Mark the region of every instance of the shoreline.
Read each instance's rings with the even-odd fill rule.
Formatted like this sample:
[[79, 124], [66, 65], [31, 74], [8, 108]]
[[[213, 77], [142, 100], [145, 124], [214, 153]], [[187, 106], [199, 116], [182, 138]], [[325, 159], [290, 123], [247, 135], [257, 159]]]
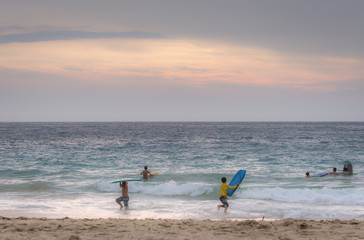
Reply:
[[163, 219], [150, 219], [134, 220], [113, 218], [103, 219], [75, 219], [66, 217], [64, 218], [36, 218], [20, 217], [12, 218], [0, 216], [0, 233], [1, 239], [64, 239], [68, 240], [91, 239], [200, 239], [280, 239], [288, 240], [292, 239], [324, 239], [329, 237], [330, 240], [343, 239], [364, 239], [364, 221], [354, 220], [316, 220], [286, 219], [269, 221], [261, 220], [197, 220], [189, 219], [185, 220]]

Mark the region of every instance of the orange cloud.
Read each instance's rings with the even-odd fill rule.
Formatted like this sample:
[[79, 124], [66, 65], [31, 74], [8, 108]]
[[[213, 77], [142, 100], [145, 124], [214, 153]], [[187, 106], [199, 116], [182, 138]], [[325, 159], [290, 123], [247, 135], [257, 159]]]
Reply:
[[215, 42], [167, 39], [99, 39], [97, 40], [83, 40], [4, 44], [0, 45], [0, 67], [33, 71], [70, 76], [81, 81], [103, 84], [132, 85], [175, 84], [199, 87], [211, 82], [218, 82], [236, 84], [264, 85], [272, 87], [292, 87], [305, 89], [332, 90], [330, 83], [353, 80], [364, 76], [364, 59], [345, 59], [335, 58], [286, 55], [265, 49], [228, 45]]

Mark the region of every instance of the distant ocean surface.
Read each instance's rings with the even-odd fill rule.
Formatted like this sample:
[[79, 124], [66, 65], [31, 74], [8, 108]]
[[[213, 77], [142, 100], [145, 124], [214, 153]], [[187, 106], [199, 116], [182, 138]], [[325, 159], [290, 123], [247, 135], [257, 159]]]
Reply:
[[[296, 122], [163, 122], [153, 123], [132, 122], [128, 123], [0, 123], [0, 216], [92, 218], [163, 219], [260, 219], [264, 216], [268, 220], [289, 218], [312, 219], [351, 219], [364, 220], [364, 123]], [[247, 173], [242, 185], [229, 200], [230, 206], [228, 213], [218, 212], [220, 179], [225, 176], [229, 182], [238, 169], [246, 169]], [[146, 181], [129, 183], [129, 211], [120, 210], [114, 200], [121, 195], [119, 186], [110, 182], [124, 178], [141, 178], [140, 173], [147, 164], [150, 171], [159, 170], [160, 174]], [[312, 174], [331, 171], [334, 166], [340, 172], [347, 161], [353, 164], [354, 174], [350, 176], [329, 176], [306, 179], [305, 174], [308, 170]]]

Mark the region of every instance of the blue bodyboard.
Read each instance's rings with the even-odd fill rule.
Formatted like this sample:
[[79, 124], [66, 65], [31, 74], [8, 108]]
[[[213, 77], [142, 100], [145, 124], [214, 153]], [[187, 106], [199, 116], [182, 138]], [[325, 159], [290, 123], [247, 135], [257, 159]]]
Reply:
[[[230, 186], [234, 186], [241, 183], [243, 180], [245, 176], [246, 172], [246, 170], [239, 170], [234, 176], [230, 182], [229, 184]], [[230, 198], [232, 196], [238, 187], [234, 189], [229, 189], [227, 190], [227, 194]]]
[[[128, 179], [127, 178], [128, 182], [135, 181], [141, 181], [141, 179]], [[113, 183], [124, 182], [127, 180], [123, 179], [125, 180], [119, 180], [111, 182]]]
[[325, 176], [329, 174], [329, 172], [323, 172], [325, 173], [321, 173], [313, 175], [311, 176], [313, 177], [320, 177]]

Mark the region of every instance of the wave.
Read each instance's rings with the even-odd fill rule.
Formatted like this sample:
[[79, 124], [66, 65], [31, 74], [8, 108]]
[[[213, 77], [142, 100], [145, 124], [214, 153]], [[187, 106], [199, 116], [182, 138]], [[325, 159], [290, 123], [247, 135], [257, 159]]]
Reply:
[[53, 183], [47, 182], [36, 181], [36, 182], [25, 183], [17, 184], [11, 184], [3, 185], [1, 189], [1, 192], [35, 192], [39, 191], [43, 192], [46, 191], [55, 190], [56, 189]]
[[[270, 187], [262, 188], [255, 187], [251, 188], [239, 188], [231, 199], [255, 199], [280, 202], [325, 205], [364, 205], [364, 189], [348, 188], [343, 189], [323, 188], [294, 188]], [[129, 182], [129, 193], [137, 193], [145, 195], [173, 197], [173, 196], [182, 197], [197, 197], [211, 199], [217, 199], [219, 194], [219, 186], [215, 184], [201, 183], [178, 183], [172, 180], [163, 183], [133, 182]], [[112, 184], [105, 182], [100, 182], [96, 184], [96, 190], [102, 192], [120, 192], [120, 187], [116, 184]]]
[[195, 197], [209, 194], [210, 193], [214, 192], [214, 186], [200, 183], [187, 183], [178, 185], [173, 181], [168, 181], [170, 182], [160, 184], [152, 185], [138, 185], [135, 189], [134, 191], [152, 195], [169, 196], [188, 196]]
[[326, 205], [364, 205], [364, 190], [360, 189], [331, 189], [327, 188], [319, 189], [287, 189], [279, 187], [273, 188], [251, 188], [245, 189], [236, 193], [236, 197], [241, 198], [252, 199], [269, 200], [281, 202], [294, 203], [298, 203]]
[[[163, 196], [185, 196], [196, 197], [210, 194], [216, 192], [216, 185], [209, 185], [201, 183], [190, 183], [178, 184], [173, 180], [163, 183], [156, 184], [150, 183], [139, 183], [129, 182], [129, 192], [134, 193], [140, 193], [148, 195]], [[104, 182], [101, 182], [95, 185], [99, 191], [106, 192], [120, 192], [120, 187], [116, 184], [112, 184]]]
[[27, 169], [21, 170], [7, 169], [3, 169], [5, 170], [0, 170], [0, 174], [2, 178], [24, 178], [30, 176], [40, 175], [44, 173], [44, 172], [38, 169]]

